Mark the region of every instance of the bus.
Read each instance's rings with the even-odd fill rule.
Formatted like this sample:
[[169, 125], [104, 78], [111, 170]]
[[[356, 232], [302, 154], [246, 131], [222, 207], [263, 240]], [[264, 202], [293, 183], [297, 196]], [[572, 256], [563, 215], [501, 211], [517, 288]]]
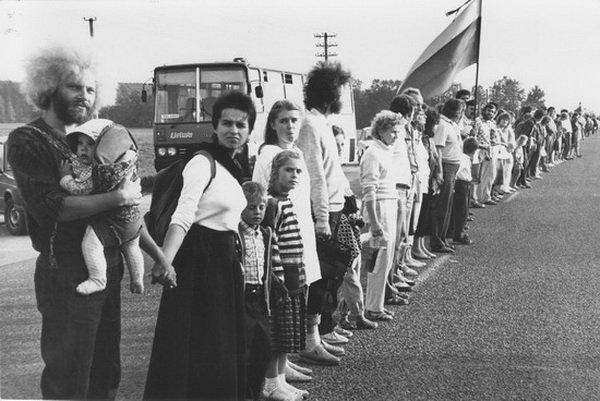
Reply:
[[[257, 112], [256, 122], [248, 144], [245, 150], [246, 156], [251, 162], [264, 138], [264, 131], [269, 110], [276, 100], [287, 99], [303, 107], [303, 89], [305, 81], [305, 75], [288, 71], [257, 67], [249, 64], [242, 58], [237, 58], [230, 62], [202, 63], [160, 66], [155, 68], [152, 86], [155, 107], [153, 128], [155, 157], [155, 167], [158, 171], [194, 151], [194, 145], [211, 140], [213, 132], [212, 121], [212, 108], [216, 99], [227, 91], [236, 90], [248, 94], [253, 99]], [[340, 114], [331, 116], [331, 122], [343, 129], [346, 136], [346, 142], [342, 159], [344, 163], [356, 162], [356, 136], [354, 102], [350, 85], [346, 85], [342, 90], [343, 107]], [[146, 89], [142, 89], [142, 101], [147, 99]]]

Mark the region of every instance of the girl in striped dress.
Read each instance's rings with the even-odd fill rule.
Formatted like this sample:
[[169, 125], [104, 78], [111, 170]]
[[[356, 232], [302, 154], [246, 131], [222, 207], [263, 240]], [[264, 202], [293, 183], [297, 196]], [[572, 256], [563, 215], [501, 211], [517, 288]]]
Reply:
[[295, 388], [285, 381], [285, 369], [287, 353], [296, 353], [304, 348], [306, 333], [306, 305], [305, 301], [306, 285], [306, 277], [303, 262], [303, 245], [295, 207], [289, 197], [289, 192], [298, 185], [299, 175], [303, 173], [302, 168], [304, 164], [300, 153], [295, 150], [284, 150], [276, 155], [273, 160], [269, 185], [269, 199], [263, 225], [271, 226], [276, 234], [279, 246], [281, 262], [284, 270], [284, 283], [290, 298], [273, 306], [271, 321], [272, 346], [273, 356], [267, 372], [263, 396], [271, 400], [291, 400], [307, 396], [308, 392]]

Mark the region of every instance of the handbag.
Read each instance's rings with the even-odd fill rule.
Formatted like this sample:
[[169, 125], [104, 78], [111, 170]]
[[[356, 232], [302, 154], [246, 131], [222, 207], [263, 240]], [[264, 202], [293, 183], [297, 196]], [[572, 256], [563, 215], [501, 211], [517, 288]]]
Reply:
[[325, 239], [317, 237], [316, 246], [317, 244], [317, 252], [320, 264], [320, 268], [322, 277], [330, 280], [341, 281], [352, 261], [352, 251], [350, 247], [342, 243], [337, 240], [337, 235], [340, 222], [338, 218], [335, 222], [335, 226], [329, 239]]

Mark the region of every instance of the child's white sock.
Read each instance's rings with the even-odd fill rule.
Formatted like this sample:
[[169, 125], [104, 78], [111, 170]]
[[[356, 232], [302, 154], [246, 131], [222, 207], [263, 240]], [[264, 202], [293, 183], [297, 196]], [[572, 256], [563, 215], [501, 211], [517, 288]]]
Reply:
[[292, 393], [301, 395], [303, 397], [307, 397], [309, 394], [309, 392], [305, 390], [299, 389], [286, 382], [284, 373], [278, 375], [279, 381], [279, 385], [285, 389], [287, 391]]
[[318, 326], [315, 326], [312, 332], [307, 332], [306, 337], [306, 345], [305, 349], [308, 351], [312, 350], [316, 347], [321, 344], [321, 341], [318, 330]]

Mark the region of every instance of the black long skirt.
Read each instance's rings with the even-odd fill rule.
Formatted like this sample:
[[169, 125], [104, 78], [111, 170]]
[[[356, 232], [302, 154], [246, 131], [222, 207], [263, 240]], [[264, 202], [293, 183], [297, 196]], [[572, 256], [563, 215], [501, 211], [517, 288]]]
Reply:
[[420, 237], [431, 235], [432, 230], [431, 227], [431, 203], [432, 195], [428, 194], [423, 194], [420, 213], [416, 231], [415, 231], [414, 235]]
[[177, 274], [177, 287], [173, 289], [164, 288], [159, 309], [152, 352], [144, 395], [144, 399], [244, 400], [246, 386], [243, 278], [235, 233], [216, 231], [194, 224], [188, 233], [173, 263]]

